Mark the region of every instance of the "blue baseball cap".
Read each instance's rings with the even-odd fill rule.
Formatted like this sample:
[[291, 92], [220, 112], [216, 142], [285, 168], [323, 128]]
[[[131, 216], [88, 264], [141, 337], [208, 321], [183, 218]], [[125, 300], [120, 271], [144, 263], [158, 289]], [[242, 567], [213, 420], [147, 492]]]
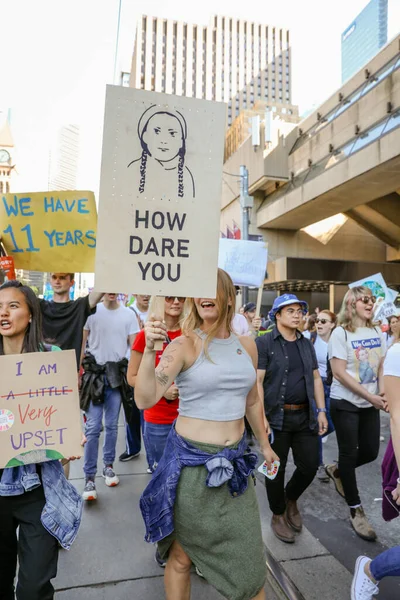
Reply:
[[299, 304], [302, 308], [305, 314], [308, 310], [308, 304], [304, 301], [299, 300], [296, 295], [292, 294], [285, 294], [277, 297], [274, 301], [272, 308], [269, 313], [269, 318], [273, 321], [275, 321], [276, 313], [280, 311], [284, 306], [295, 304]]

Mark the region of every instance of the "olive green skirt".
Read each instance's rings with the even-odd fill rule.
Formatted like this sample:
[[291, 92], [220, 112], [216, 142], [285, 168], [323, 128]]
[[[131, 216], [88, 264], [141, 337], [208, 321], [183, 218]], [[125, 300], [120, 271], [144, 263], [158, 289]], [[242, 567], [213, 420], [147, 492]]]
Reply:
[[[179, 481], [174, 509], [174, 531], [158, 543], [158, 550], [163, 559], [167, 558], [171, 544], [176, 540], [180, 543], [184, 550], [209, 583], [219, 591], [221, 595], [230, 600], [249, 600], [255, 597], [264, 586], [266, 577], [266, 564], [262, 539], [259, 509], [254, 487], [253, 479], [250, 475], [247, 489], [241, 496], [231, 497], [227, 482], [218, 488], [210, 488], [206, 486], [207, 468], [203, 465], [198, 467], [183, 467]], [[221, 451], [224, 447], [186, 440], [194, 446], [213, 454]]]

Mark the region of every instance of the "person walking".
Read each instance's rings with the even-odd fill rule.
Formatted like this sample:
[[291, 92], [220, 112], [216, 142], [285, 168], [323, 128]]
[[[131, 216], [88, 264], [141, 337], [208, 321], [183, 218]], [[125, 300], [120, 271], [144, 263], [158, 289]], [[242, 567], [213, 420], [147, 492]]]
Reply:
[[135, 395], [139, 408], [148, 409], [155, 405], [175, 381], [180, 393], [179, 416], [169, 435], [163, 456], [141, 498], [140, 505], [146, 528], [146, 541], [158, 544], [161, 559], [168, 559], [164, 579], [167, 600], [190, 600], [190, 571], [192, 561], [207, 580], [222, 596], [231, 600], [263, 600], [266, 572], [259, 512], [252, 477], [258, 458], [247, 447], [243, 418], [245, 413], [260, 444], [261, 452], [269, 467], [277, 457], [271, 449], [265, 429], [262, 407], [256, 388], [256, 369], [257, 354], [254, 342], [249, 336], [237, 337], [231, 329], [235, 298], [235, 289], [229, 274], [218, 269], [217, 297], [188, 299], [188, 314], [183, 327], [184, 335], [172, 341], [166, 349], [155, 371], [155, 340], [165, 340], [167, 333], [162, 317], [151, 316], [145, 324], [146, 346], [136, 380]]
[[333, 375], [333, 382], [331, 388], [331, 416], [335, 427], [339, 451], [339, 465], [326, 465], [326, 472], [333, 481], [337, 491], [346, 501], [350, 510], [350, 522], [357, 535], [368, 541], [374, 541], [377, 537], [365, 514], [362, 506], [356, 479], [356, 468], [374, 461], [378, 456], [380, 440], [380, 417], [379, 410], [385, 410], [385, 402], [380, 389], [382, 365], [386, 350], [384, 337], [379, 327], [373, 325], [373, 311], [375, 299], [368, 287], [358, 286], [347, 291], [338, 316], [338, 325], [331, 335], [329, 342], [329, 357]]
[[40, 306], [42, 314], [43, 332], [45, 339], [53, 340], [62, 350], [75, 349], [78, 371], [80, 364], [80, 356], [82, 343], [83, 327], [88, 317], [96, 312], [96, 307], [103, 297], [103, 293], [92, 292], [88, 295], [76, 300], [70, 300], [70, 291], [75, 282], [74, 279], [75, 273], [50, 273], [50, 282], [54, 295], [52, 301], [40, 299]]
[[[144, 427], [143, 436], [147, 455], [149, 460], [151, 472], [155, 470], [161, 459], [172, 424], [178, 416], [179, 396], [179, 391], [176, 385], [173, 383], [156, 405], [151, 408], [144, 410]], [[155, 352], [155, 367], [159, 364], [163, 353], [170, 343], [181, 335], [181, 319], [186, 298], [167, 296], [164, 300], [164, 320], [167, 330], [167, 337], [162, 351]], [[145, 333], [143, 329], [137, 336], [133, 345], [128, 370], [128, 382], [135, 389], [137, 375], [145, 350], [146, 344]]]
[[85, 410], [86, 415], [85, 432], [87, 440], [84, 455], [84, 463], [85, 485], [83, 493], [83, 500], [97, 500], [96, 479], [99, 439], [104, 413], [105, 431], [103, 450], [104, 466], [102, 472], [106, 486], [113, 487], [119, 484], [119, 479], [113, 468], [118, 430], [118, 420], [121, 401], [127, 402], [131, 394], [126, 378], [128, 362], [126, 356], [133, 343], [139, 328], [136, 317], [132, 311], [120, 305], [116, 293], [106, 293], [102, 304], [98, 306], [96, 314], [89, 317], [84, 327], [82, 347], [82, 365], [84, 370], [80, 392], [81, 408]]
[[[126, 449], [119, 457], [119, 461], [126, 462], [131, 460], [138, 456], [141, 450], [141, 437], [144, 432], [144, 424], [143, 411], [139, 411], [134, 400], [134, 393], [132, 388], [132, 394], [131, 410], [129, 419], [125, 419]], [[143, 330], [144, 324], [148, 316], [151, 295], [136, 295], [135, 300], [128, 308], [136, 315], [140, 329]], [[148, 470], [151, 471], [149, 456], [147, 457], [148, 465]]]
[[[280, 458], [280, 467], [274, 480], [266, 478], [265, 482], [268, 499], [272, 514], [271, 527], [276, 537], [285, 543], [294, 543], [296, 534], [302, 530], [302, 518], [297, 505], [297, 501], [313, 480], [318, 468], [318, 435], [323, 436], [328, 429], [323, 385], [313, 344], [297, 330], [307, 309], [307, 303], [298, 299], [294, 294], [285, 294], [276, 298], [269, 315], [275, 323], [275, 329], [257, 338], [258, 360], [257, 375], [259, 394], [264, 400], [265, 413], [274, 435], [273, 449]], [[291, 448], [296, 468], [285, 487], [285, 473], [288, 455]]]
[[323, 458], [323, 442], [328, 434], [334, 431], [334, 426], [330, 416], [330, 390], [332, 375], [328, 359], [328, 342], [332, 332], [336, 325], [336, 314], [324, 308], [324, 310], [318, 312], [315, 322], [316, 330], [311, 332], [310, 339], [314, 346], [318, 363], [318, 369], [323, 383], [325, 400], [326, 413], [328, 424], [328, 429], [324, 435], [319, 437], [318, 441], [319, 449], [319, 465], [317, 473], [317, 477], [321, 482], [329, 482], [329, 477], [326, 473]]
[[[18, 565], [16, 596], [18, 600], [53, 600], [54, 590], [51, 580], [57, 575], [58, 545], [68, 550], [76, 537], [80, 525], [82, 509], [82, 498], [65, 477], [60, 460], [53, 460], [16, 467], [0, 469], [0, 600], [14, 600], [14, 581]], [[18, 281], [5, 282], [0, 288], [0, 355], [16, 355], [29, 352], [40, 352], [61, 350], [57, 347], [45, 344], [42, 331], [42, 321], [39, 301], [32, 290]], [[77, 458], [72, 457], [62, 462]]]
[[397, 327], [398, 329], [398, 323], [399, 319], [397, 315], [392, 315], [388, 317], [388, 329], [386, 332], [386, 345], [388, 349], [392, 344], [395, 338], [395, 334]]
[[[366, 556], [359, 556], [356, 562], [354, 575], [351, 588], [351, 600], [371, 600], [379, 591], [379, 584], [382, 579], [390, 576], [400, 577], [400, 546], [396, 546], [381, 553], [372, 560]], [[400, 393], [400, 341], [398, 333], [396, 332], [391, 346], [387, 352], [383, 367], [383, 373], [385, 397], [390, 413], [390, 423], [393, 447], [398, 469], [400, 471], [400, 405], [399, 401]], [[393, 503], [395, 503], [400, 511], [400, 479], [397, 479], [397, 486], [392, 493]]]

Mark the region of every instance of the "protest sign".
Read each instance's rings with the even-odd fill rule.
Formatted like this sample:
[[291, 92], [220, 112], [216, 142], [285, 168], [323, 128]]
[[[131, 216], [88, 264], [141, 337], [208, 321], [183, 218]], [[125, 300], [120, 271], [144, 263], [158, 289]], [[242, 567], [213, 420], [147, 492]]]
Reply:
[[104, 128], [95, 277], [96, 290], [159, 295], [198, 296], [215, 296], [216, 284], [226, 104], [150, 92], [117, 86], [107, 86]]
[[0, 384], [0, 468], [14, 466], [82, 455], [79, 399], [75, 352], [71, 350], [60, 352], [45, 352], [0, 356], [1, 379]]
[[266, 271], [268, 255], [268, 250], [265, 243], [252, 241], [221, 238], [219, 241], [219, 255], [218, 266], [228, 272], [232, 279], [234, 284], [240, 286], [250, 286], [259, 287], [263, 285]]
[[14, 258], [15, 268], [47, 272], [93, 272], [95, 255], [97, 214], [94, 193], [86, 191], [51, 191], [47, 192], [8, 194], [2, 195], [0, 205], [0, 235], [8, 254]]
[[393, 315], [397, 315], [397, 309], [393, 302], [397, 296], [397, 292], [388, 288], [384, 279], [381, 272], [364, 278], [348, 285], [350, 289], [359, 286], [364, 286], [369, 288], [372, 294], [376, 299], [373, 316], [374, 320], [384, 321], [389, 317]]

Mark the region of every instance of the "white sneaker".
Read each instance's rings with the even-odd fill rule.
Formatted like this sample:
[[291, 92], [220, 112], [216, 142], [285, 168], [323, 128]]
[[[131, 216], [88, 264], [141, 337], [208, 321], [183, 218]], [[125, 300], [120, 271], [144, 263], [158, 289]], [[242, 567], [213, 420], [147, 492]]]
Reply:
[[118, 485], [119, 483], [119, 479], [117, 475], [115, 473], [112, 467], [113, 466], [105, 466], [103, 469], [102, 476], [103, 476], [105, 480], [105, 484], [110, 487], [114, 487]]
[[377, 585], [365, 574], [364, 567], [371, 559], [365, 556], [359, 556], [356, 561], [355, 570], [352, 582], [351, 591], [351, 600], [372, 600], [374, 596], [379, 593], [378, 585]]
[[84, 501], [92, 501], [97, 500], [97, 493], [95, 484], [94, 480], [91, 479], [87, 479], [85, 485], [84, 491], [83, 492], [82, 497]]

